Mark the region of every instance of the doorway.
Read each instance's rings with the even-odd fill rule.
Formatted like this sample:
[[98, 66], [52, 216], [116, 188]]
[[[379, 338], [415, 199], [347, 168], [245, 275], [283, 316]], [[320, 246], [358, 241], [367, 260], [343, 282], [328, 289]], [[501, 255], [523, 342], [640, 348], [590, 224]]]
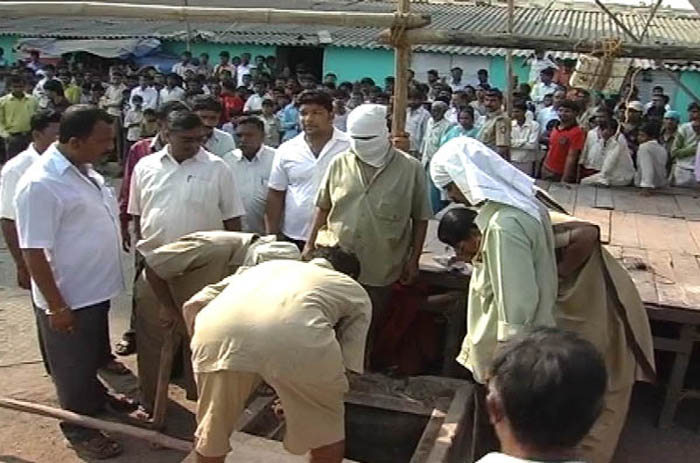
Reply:
[[321, 47], [297, 47], [292, 46], [288, 47], [277, 47], [277, 56], [278, 62], [285, 66], [289, 66], [290, 70], [294, 73], [298, 66], [303, 66], [305, 72], [313, 74], [319, 82], [322, 77], [323, 67], [323, 57], [324, 49]]

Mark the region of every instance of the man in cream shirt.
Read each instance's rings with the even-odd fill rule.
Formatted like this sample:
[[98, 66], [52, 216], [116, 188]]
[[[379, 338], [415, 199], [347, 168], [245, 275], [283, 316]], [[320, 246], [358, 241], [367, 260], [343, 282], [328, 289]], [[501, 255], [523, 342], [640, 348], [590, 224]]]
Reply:
[[242, 230], [246, 232], [265, 234], [264, 216], [268, 186], [267, 186], [276, 150], [263, 144], [265, 134], [263, 122], [257, 117], [246, 117], [239, 120], [236, 130], [239, 143], [239, 148], [224, 156], [223, 158], [233, 171], [246, 212], [242, 225]]

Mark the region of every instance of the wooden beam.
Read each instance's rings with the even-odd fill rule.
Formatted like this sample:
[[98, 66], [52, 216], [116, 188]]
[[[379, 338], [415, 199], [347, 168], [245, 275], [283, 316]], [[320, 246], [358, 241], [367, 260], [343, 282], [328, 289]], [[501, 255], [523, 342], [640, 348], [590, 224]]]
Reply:
[[657, 60], [657, 65], [659, 65], [661, 70], [666, 74], [689, 96], [696, 102], [700, 102], [700, 97], [691, 89], [684, 83], [680, 79], [675, 73], [665, 67], [663, 60]]
[[652, 9], [650, 14], [645, 24], [644, 28], [640, 37], [640, 42], [643, 42], [646, 37], [648, 33], [649, 28], [657, 12], [663, 1], [664, 0], [657, 0], [657, 2]]
[[[449, 45], [460, 46], [474, 46], [511, 49], [541, 49], [553, 51], [567, 51], [581, 53], [587, 53], [603, 49], [604, 44], [603, 40], [578, 40], [565, 37], [549, 36], [535, 36], [518, 34], [496, 33], [489, 33], [485, 34], [466, 31], [460, 31], [436, 29], [415, 29], [406, 32], [408, 40], [413, 44]], [[700, 45], [688, 45], [642, 44], [631, 42], [622, 42], [618, 56], [623, 57], [653, 59], [674, 59], [688, 61], [700, 61]], [[390, 35], [387, 30], [379, 34], [379, 42], [388, 43]]]
[[595, 0], [595, 2], [624, 32], [636, 42], [639, 43], [640, 39], [636, 37], [636, 35], [630, 31], [624, 23], [611, 11], [599, 0]]
[[407, 14], [331, 11], [293, 10], [262, 8], [234, 8], [192, 7], [157, 5], [147, 5], [123, 3], [79, 2], [75, 1], [61, 2], [33, 2], [0, 2], [0, 14], [7, 17], [67, 16], [74, 18], [96, 17], [101, 18], [126, 18], [164, 20], [237, 23], [294, 24], [326, 25], [356, 27], [373, 27], [382, 28], [400, 25], [407, 29], [422, 27], [430, 23], [430, 15]]
[[[395, 147], [404, 151], [408, 151], [410, 147], [409, 139], [405, 131], [406, 111], [408, 94], [408, 71], [410, 63], [411, 45], [409, 41], [404, 39], [406, 31], [399, 26], [395, 26], [390, 33], [390, 40], [397, 42], [392, 44], [395, 48], [394, 96], [392, 118], [392, 138]], [[408, 15], [410, 11], [410, 0], [398, 0], [397, 5], [397, 16]]]
[[45, 405], [2, 397], [0, 397], [0, 408], [4, 408], [57, 419], [88, 428], [117, 433], [145, 440], [163, 447], [190, 453], [193, 447], [191, 442], [171, 437], [152, 430], [143, 429], [129, 425], [95, 418], [78, 414], [70, 411], [59, 409]]

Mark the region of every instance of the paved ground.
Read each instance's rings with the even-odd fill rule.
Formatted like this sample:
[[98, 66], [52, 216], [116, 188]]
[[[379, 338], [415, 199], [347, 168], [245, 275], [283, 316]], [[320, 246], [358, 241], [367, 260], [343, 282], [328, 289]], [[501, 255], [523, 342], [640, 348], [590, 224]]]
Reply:
[[[57, 406], [51, 380], [44, 373], [36, 343], [35, 328], [27, 293], [16, 288], [14, 284], [14, 268], [7, 250], [0, 244], [0, 395]], [[635, 391], [632, 409], [614, 463], [683, 463], [700, 461], [700, 401], [687, 401], [681, 406], [673, 429], [659, 430], [653, 425], [659, 406], [659, 390], [649, 385], [639, 385]], [[17, 412], [0, 409], [0, 463], [41, 463], [49, 461], [66, 462], [91, 461], [77, 456], [73, 451], [66, 448], [55, 420]], [[138, 462], [171, 463], [184, 461], [186, 455], [173, 451], [155, 450], [137, 439], [121, 439], [127, 451], [114, 463]], [[192, 404], [182, 399], [181, 390], [173, 388], [177, 406], [171, 407], [174, 412], [170, 417], [170, 432], [183, 436], [192, 433], [193, 418], [191, 414]], [[116, 300], [111, 311], [111, 331], [113, 339], [117, 339], [128, 323], [130, 295], [124, 295]], [[118, 390], [135, 393], [136, 378], [125, 379], [105, 376], [104, 380]], [[125, 361], [134, 370], [133, 356]]]

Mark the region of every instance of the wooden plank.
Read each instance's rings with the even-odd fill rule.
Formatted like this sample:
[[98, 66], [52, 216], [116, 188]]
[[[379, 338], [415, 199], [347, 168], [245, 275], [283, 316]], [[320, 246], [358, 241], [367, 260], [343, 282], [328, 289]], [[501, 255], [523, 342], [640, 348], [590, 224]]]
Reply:
[[613, 209], [614, 205], [613, 201], [612, 194], [609, 188], [600, 187], [596, 187], [596, 192], [595, 207], [602, 209]]
[[672, 264], [671, 252], [663, 250], [648, 250], [649, 262], [653, 274], [658, 297], [658, 302], [660, 305], [685, 308], [689, 306], [682, 287], [678, 282], [678, 278]]
[[621, 246], [613, 245], [608, 244], [604, 246], [607, 251], [616, 259], [618, 260], [622, 260], [623, 256], [623, 249]]
[[409, 463], [423, 463], [426, 461], [432, 450], [435, 442], [440, 433], [445, 418], [445, 414], [436, 410], [435, 410], [423, 431], [418, 443], [415, 451]]
[[639, 195], [630, 189], [617, 188], [611, 190], [614, 208], [616, 211], [631, 212], [643, 212], [639, 199]]
[[345, 396], [345, 402], [352, 404], [384, 409], [394, 411], [429, 416], [433, 414], [433, 407], [430, 407], [419, 401], [408, 398], [401, 398], [375, 393], [370, 393], [355, 391], [348, 391]]
[[[653, 274], [651, 271], [647, 251], [643, 249], [622, 247], [623, 263], [639, 292], [644, 303], [654, 305], [658, 304], [658, 297]], [[640, 268], [645, 265], [647, 268]]]
[[641, 212], [668, 217], [676, 217], [680, 218], [684, 216], [675, 199], [672, 195], [657, 194], [653, 194], [646, 197], [639, 196], [638, 200], [645, 209]]
[[672, 263], [678, 283], [683, 289], [688, 307], [695, 310], [700, 311], [700, 267], [697, 257], [685, 253], [671, 252]]
[[[582, 207], [577, 205], [575, 216], [598, 226], [600, 230], [600, 238], [602, 243], [606, 244], [610, 242], [611, 212], [610, 210], [598, 209], [591, 207]], [[579, 199], [581, 193], [579, 190]]]
[[460, 461], [450, 457], [450, 451], [460, 451], [461, 446], [459, 445], [460, 435], [463, 434], [468, 438], [472, 431], [470, 425], [465, 428], [464, 422], [469, 419], [468, 415], [472, 410], [474, 406], [473, 401], [473, 391], [472, 386], [464, 386], [457, 390], [451, 404], [433, 448], [427, 460], [427, 463], [446, 463], [449, 461]]
[[577, 210], [583, 207], [588, 208], [592, 208], [595, 206], [596, 196], [596, 188], [592, 186], [584, 185], [579, 185], [577, 188], [576, 201], [574, 211], [574, 215], [577, 215]]
[[640, 242], [637, 230], [635, 215], [636, 214], [617, 210], [611, 211], [611, 236], [610, 243], [614, 245], [638, 248], [640, 246]]
[[695, 243], [697, 248], [700, 249], [700, 222], [686, 220], [686, 225], [688, 228], [692, 238]]
[[576, 194], [576, 190], [569, 185], [558, 183], [552, 183], [549, 188], [548, 192], [550, 196], [569, 212], [572, 213], [574, 209]]
[[674, 199], [679, 209], [682, 216], [688, 220], [695, 221], [700, 221], [700, 199], [692, 196], [684, 195], [674, 195]]
[[640, 247], [647, 249], [664, 250], [683, 252], [694, 254], [700, 254], [700, 250], [692, 236], [686, 222], [681, 219], [653, 216], [641, 214], [636, 214], [635, 218], [637, 226], [637, 230], [640, 240]]

